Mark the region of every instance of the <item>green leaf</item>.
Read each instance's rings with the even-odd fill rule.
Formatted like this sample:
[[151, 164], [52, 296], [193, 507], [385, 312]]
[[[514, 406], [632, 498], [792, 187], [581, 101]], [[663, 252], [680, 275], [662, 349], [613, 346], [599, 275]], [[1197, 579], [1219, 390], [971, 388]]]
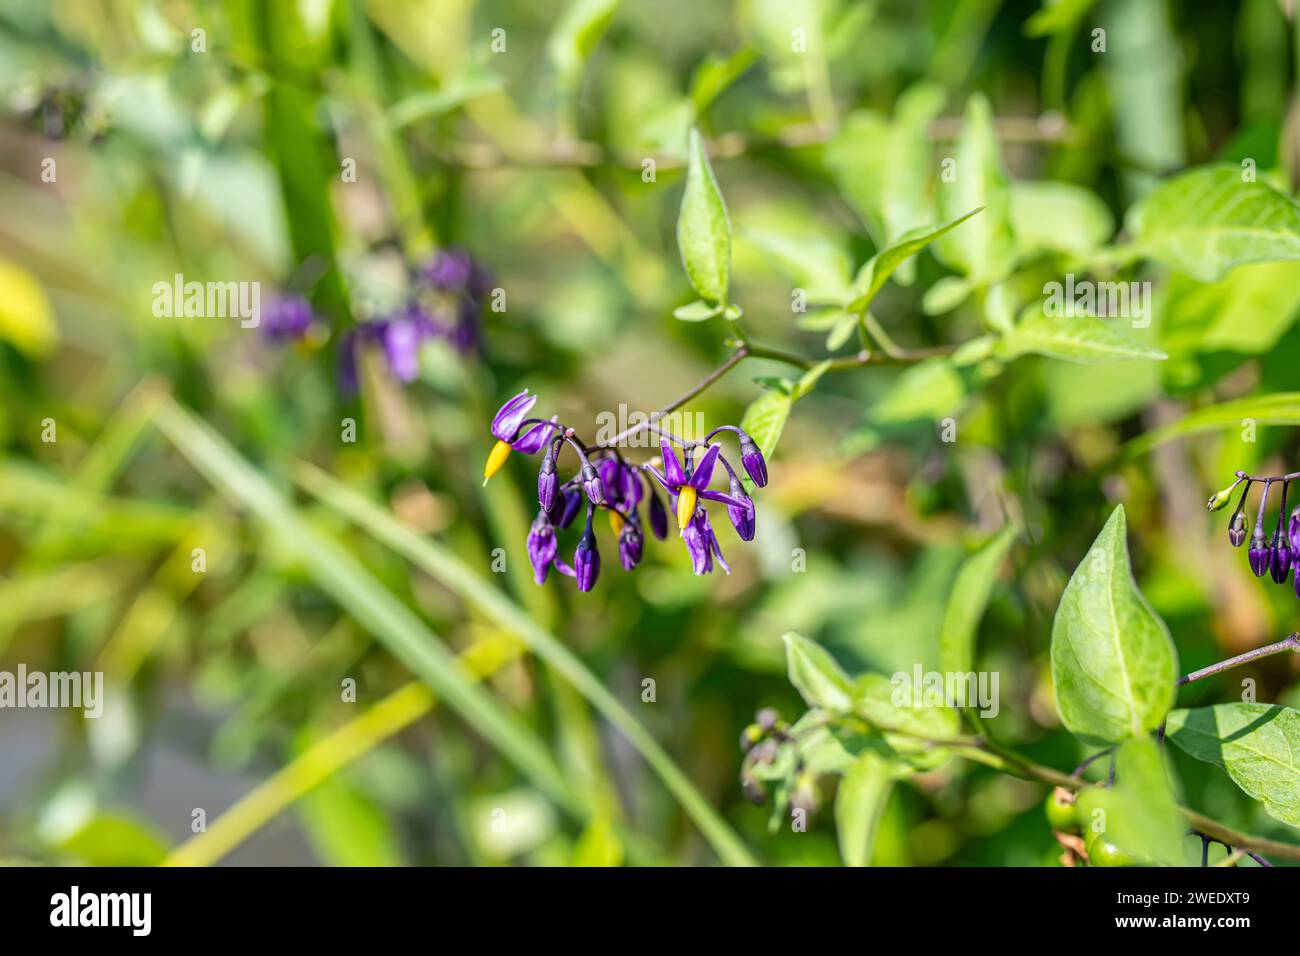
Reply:
[[838, 786], [835, 803], [835, 819], [841, 856], [846, 866], [860, 867], [869, 865], [876, 833], [882, 813], [893, 790], [894, 779], [890, 764], [878, 754], [868, 751], [860, 756], [844, 774]]
[[725, 59], [711, 54], [697, 67], [692, 78], [690, 96], [692, 107], [696, 115], [702, 114], [711, 104], [751, 67], [757, 59], [757, 52], [752, 48], [744, 47]]
[[1170, 712], [1166, 726], [1166, 737], [1193, 758], [1220, 766], [1244, 792], [1262, 803], [1267, 813], [1281, 822], [1300, 827], [1300, 711], [1277, 705], [1237, 702], [1196, 709], [1181, 709]]
[[726, 304], [730, 276], [731, 226], [722, 196], [698, 131], [692, 129], [690, 134], [688, 170], [677, 226], [677, 239], [683, 264], [690, 284], [702, 298], [714, 303]]
[[782, 636], [786, 649], [788, 678], [810, 707], [819, 708], [834, 712], [847, 712], [853, 707], [853, 687], [849, 678], [824, 648], [794, 632], [788, 632]]
[[[902, 236], [934, 219], [931, 191], [932, 177], [932, 145], [928, 132], [929, 123], [941, 112], [947, 93], [940, 85], [923, 81], [905, 90], [898, 100], [893, 121], [869, 112], [855, 112], [847, 115], [838, 135], [826, 148], [825, 161], [834, 176], [838, 188], [864, 222], [877, 249], [882, 249], [897, 242]], [[898, 282], [909, 285], [914, 271], [911, 262], [904, 262], [898, 273]]]
[[845, 313], [839, 313], [838, 317], [828, 332], [825, 345], [827, 351], [832, 352], [836, 351], [849, 341], [860, 324], [860, 320], [858, 316]]
[[710, 303], [703, 300], [696, 300], [688, 304], [679, 307], [673, 310], [673, 316], [679, 320], [693, 322], [705, 321], [723, 313], [723, 306]]
[[[913, 675], [905, 673], [888, 678], [881, 674], [868, 672], [860, 675], [852, 685], [854, 711], [873, 726], [884, 731], [891, 744], [903, 750], [929, 747], [924, 741], [951, 737], [959, 730], [960, 722], [957, 710], [948, 706], [933, 706], [927, 703], [923, 695], [925, 688], [910, 686]], [[910, 698], [903, 694], [901, 681], [904, 676], [909, 678]], [[900, 732], [890, 735], [890, 730]]]
[[1070, 318], [1048, 315], [1042, 302], [1029, 305], [1021, 313], [1019, 322], [1000, 342], [996, 350], [998, 357], [1009, 360], [1029, 353], [1084, 364], [1093, 364], [1124, 359], [1140, 359], [1163, 360], [1167, 358], [1164, 352], [1142, 344], [1117, 330], [1115, 324], [1087, 314]]
[[941, 217], [952, 220], [978, 207], [985, 211], [970, 227], [940, 238], [934, 247], [940, 259], [978, 284], [987, 285], [1004, 277], [1014, 264], [1016, 252], [1010, 220], [1010, 188], [1003, 168], [989, 103], [982, 94], [975, 94], [968, 102], [961, 137], [957, 144], [953, 182], [941, 182], [938, 194], [938, 206]]
[[940, 670], [946, 673], [965, 673], [974, 670], [976, 636], [999, 570], [1008, 551], [1018, 533], [1018, 527], [1009, 524], [963, 563], [956, 576], [946, 606], [940, 633]]
[[946, 276], [936, 281], [922, 296], [922, 311], [928, 315], [939, 315], [951, 311], [961, 305], [969, 296], [973, 288], [972, 284], [964, 278], [953, 276]]
[[85, 865], [99, 867], [133, 867], [156, 866], [165, 858], [168, 848], [168, 839], [148, 822], [124, 813], [106, 812], [95, 815], [74, 833], [58, 845], [58, 849], [74, 857]]
[[1262, 181], [1244, 182], [1239, 166], [1213, 166], [1192, 170], [1164, 182], [1128, 211], [1126, 229], [1134, 237], [1131, 245], [1116, 251], [1121, 258], [1146, 257], [1205, 282], [1216, 281], [1237, 265], [1253, 262], [1300, 259], [1300, 204]]
[[559, 74], [562, 84], [573, 84], [581, 73], [583, 66], [608, 28], [621, 0], [571, 0], [565, 8], [548, 39], [546, 50], [548, 58]]
[[827, 359], [807, 371], [798, 382], [779, 380], [766, 392], [748, 406], [739, 427], [753, 438], [766, 459], [771, 460], [783, 429], [795, 402], [810, 391], [831, 363]]
[[763, 252], [806, 293], [807, 299], [812, 304], [839, 304], [849, 289], [851, 262], [848, 254], [840, 244], [826, 237], [745, 225], [741, 228], [740, 235]]
[[1118, 749], [1116, 755], [1116, 777], [1114, 787], [1087, 787], [1079, 797], [1078, 806], [1084, 817], [1084, 826], [1102, 835], [1119, 849], [1148, 864], [1173, 865], [1189, 865], [1185, 826], [1162, 754], [1156, 743], [1148, 736], [1125, 741]]
[[1209, 406], [1190, 412], [1179, 420], [1153, 430], [1132, 440], [1126, 448], [1127, 455], [1133, 456], [1144, 453], [1169, 441], [1194, 434], [1226, 428], [1240, 428], [1244, 419], [1251, 419], [1257, 424], [1300, 425], [1300, 392], [1286, 392], [1246, 398]]
[[1072, 29], [1095, 4], [1097, 0], [1045, 0], [1042, 8], [1030, 17], [1025, 24], [1025, 32], [1027, 36], [1038, 37], [1058, 34]]
[[1126, 540], [1125, 513], [1122, 505], [1117, 507], [1070, 579], [1058, 606], [1053, 625], [1050, 655], [1057, 707], [1065, 726], [1077, 737], [1089, 743], [1113, 743], [1154, 731], [1163, 721], [1173, 701], [1177, 667], [1176, 651], [1166, 626], [1146, 601], [1133, 580]]
[[1180, 356], [1218, 351], [1258, 354], [1271, 350], [1294, 323], [1300, 308], [1300, 262], [1269, 262], [1239, 266], [1217, 283], [1205, 284], [1175, 274], [1165, 284], [1160, 301], [1160, 345], [1172, 355]]
[[846, 311], [858, 313], [866, 309], [887, 280], [903, 262], [981, 211], [981, 208], [976, 208], [938, 228], [922, 227], [908, 233], [898, 242], [880, 251], [865, 263], [855, 277], [845, 307]]
[[1019, 181], [1010, 184], [1010, 214], [1017, 247], [1021, 258], [1040, 252], [1054, 252], [1082, 255], [1104, 244], [1114, 232], [1114, 219], [1105, 203], [1089, 190], [1066, 183], [1049, 181]]
[[956, 412], [964, 400], [966, 391], [960, 375], [945, 358], [937, 357], [926, 360], [908, 368], [897, 377], [883, 396], [869, 411], [868, 420], [875, 425], [891, 425], [920, 420], [939, 420]]

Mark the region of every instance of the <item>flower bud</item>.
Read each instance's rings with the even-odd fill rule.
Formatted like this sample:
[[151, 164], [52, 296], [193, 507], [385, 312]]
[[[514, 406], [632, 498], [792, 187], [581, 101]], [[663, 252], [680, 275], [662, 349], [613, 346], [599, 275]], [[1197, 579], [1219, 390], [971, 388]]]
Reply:
[[577, 489], [572, 487], [563, 491], [562, 495], [557, 496], [552, 517], [554, 524], [561, 530], [566, 529], [572, 524], [580, 508], [582, 500], [582, 493]]
[[744, 503], [744, 507], [728, 504], [727, 508], [728, 516], [741, 539], [745, 541], [752, 541], [756, 532], [756, 513], [752, 500], [745, 493], [739, 480], [733, 476], [730, 483], [730, 496]]
[[1257, 577], [1261, 577], [1268, 572], [1271, 561], [1271, 552], [1264, 532], [1257, 522], [1248, 551], [1248, 558], [1251, 569]]
[[554, 446], [551, 446], [542, 460], [538, 475], [538, 500], [542, 509], [549, 512], [554, 508], [558, 481], [555, 463]]
[[[1239, 547], [1244, 543], [1247, 533], [1247, 524], [1245, 516], [1240, 509], [1232, 517], [1229, 528], [1229, 539], [1232, 546]], [[1300, 522], [1293, 513], [1292, 523], [1293, 533], [1300, 532]]]
[[588, 521], [588, 525], [579, 541], [575, 555], [575, 560], [574, 564], [579, 591], [589, 592], [596, 582], [600, 567], [600, 559], [595, 536]]
[[643, 549], [643, 536], [637, 521], [630, 520], [625, 522], [619, 535], [619, 548], [620, 560], [624, 569], [630, 571], [638, 565], [642, 557]]
[[1270, 573], [1275, 583], [1285, 583], [1290, 570], [1292, 555], [1288, 539], [1279, 528], [1272, 539], [1270, 562]]
[[665, 540], [668, 529], [668, 516], [664, 504], [657, 493], [651, 490], [648, 507], [650, 525], [652, 532], [658, 540]]
[[1288, 532], [1288, 537], [1293, 557], [1300, 553], [1300, 505], [1292, 510], [1289, 521]]
[[546, 578], [557, 549], [557, 542], [551, 518], [546, 510], [540, 510], [531, 527], [527, 542], [527, 548], [530, 560], [533, 566], [536, 583], [543, 584]]
[[750, 436], [742, 432], [740, 436], [740, 448], [742, 465], [750, 478], [759, 487], [765, 486], [768, 481], [767, 471], [765, 461], [761, 452]]
[[740, 740], [740, 747], [743, 752], [748, 752], [753, 746], [761, 741], [765, 735], [764, 729], [756, 723], [752, 723], [746, 727], [742, 733]]
[[596, 506], [604, 503], [604, 493], [600, 477], [595, 467], [588, 463], [583, 465], [581, 473], [583, 489], [591, 503]]
[[1236, 482], [1234, 484], [1222, 490], [1211, 496], [1207, 503], [1207, 510], [1212, 512], [1221, 510], [1229, 503], [1232, 491], [1236, 488]]
[[757, 712], [755, 719], [758, 726], [765, 732], [771, 731], [776, 725], [779, 719], [779, 714], [775, 708], [767, 707]]

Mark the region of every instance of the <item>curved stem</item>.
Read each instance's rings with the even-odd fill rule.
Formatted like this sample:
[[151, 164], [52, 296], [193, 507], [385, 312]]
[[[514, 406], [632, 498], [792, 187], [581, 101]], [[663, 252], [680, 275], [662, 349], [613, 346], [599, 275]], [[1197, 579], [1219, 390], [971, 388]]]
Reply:
[[1195, 681], [1221, 673], [1233, 667], [1266, 657], [1290, 651], [1300, 652], [1300, 632], [1292, 632], [1288, 637], [1278, 642], [1243, 653], [1192, 672], [1178, 679], [1176, 686], [1182, 686]]

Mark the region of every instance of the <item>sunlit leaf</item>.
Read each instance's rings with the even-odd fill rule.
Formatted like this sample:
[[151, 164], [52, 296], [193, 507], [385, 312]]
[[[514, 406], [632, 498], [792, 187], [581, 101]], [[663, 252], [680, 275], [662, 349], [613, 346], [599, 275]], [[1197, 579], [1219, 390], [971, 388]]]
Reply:
[[713, 303], [726, 304], [730, 276], [731, 226], [722, 196], [699, 134], [693, 129], [690, 134], [688, 172], [677, 224], [677, 238], [682, 261], [691, 285], [702, 298]]

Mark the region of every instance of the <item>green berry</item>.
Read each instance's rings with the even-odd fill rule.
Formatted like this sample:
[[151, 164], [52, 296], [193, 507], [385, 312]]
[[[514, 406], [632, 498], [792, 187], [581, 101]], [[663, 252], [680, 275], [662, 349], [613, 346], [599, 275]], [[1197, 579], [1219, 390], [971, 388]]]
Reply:
[[1083, 827], [1073, 793], [1061, 787], [1056, 787], [1049, 793], [1044, 806], [1045, 815], [1053, 831], [1062, 832], [1079, 832]]
[[1104, 834], [1089, 831], [1086, 843], [1089, 858], [1091, 865], [1101, 867], [1118, 867], [1135, 866], [1138, 862], [1136, 858], [1116, 846], [1106, 838]]

